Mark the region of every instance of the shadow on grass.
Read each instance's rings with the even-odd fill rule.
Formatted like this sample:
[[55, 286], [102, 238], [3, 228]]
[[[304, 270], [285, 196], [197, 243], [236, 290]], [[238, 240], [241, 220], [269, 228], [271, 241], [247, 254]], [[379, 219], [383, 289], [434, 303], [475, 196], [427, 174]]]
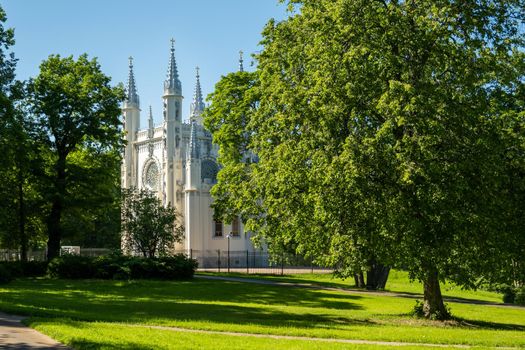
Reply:
[[[50, 280], [36, 280], [26, 279], [17, 281], [2, 288], [0, 300], [0, 309], [10, 313], [41, 317], [70, 318], [75, 320], [174, 325], [189, 322], [232, 324], [250, 324], [255, 326], [282, 327], [288, 326], [305, 329], [316, 327], [327, 327], [334, 329], [355, 325], [380, 326], [373, 320], [356, 319], [352, 312], [345, 313], [335, 312], [331, 310], [364, 310], [363, 296], [339, 293], [321, 290], [209, 280], [198, 280], [179, 282], [155, 281], [135, 281], [129, 282], [88, 280], [84, 281]], [[468, 320], [457, 321], [458, 327], [498, 330], [525, 330], [525, 326], [520, 325]]]
[[249, 324], [274, 327], [291, 326], [301, 328], [309, 328], [322, 324], [331, 326], [359, 324], [374, 325], [374, 321], [356, 320], [330, 311], [330, 309], [345, 310], [359, 310], [364, 308], [356, 302], [361, 296], [337, 294], [333, 292], [270, 286], [252, 285], [236, 282], [212, 281], [170, 282], [152, 281], [124, 282], [102, 281], [20, 280], [10, 287], [5, 287], [0, 300], [0, 308], [8, 312], [32, 316], [70, 318], [75, 320], [94, 321], [143, 323], [168, 325], [183, 322], [215, 322], [225, 324]]
[[77, 350], [84, 350], [107, 349], [111, 349], [120, 350], [124, 349], [129, 350], [152, 350], [151, 346], [145, 346], [141, 345], [131, 342], [122, 342], [115, 344], [105, 341], [100, 341], [80, 339], [72, 339], [68, 345], [72, 347]]
[[[348, 278], [348, 286], [340, 282], [332, 282], [315, 279], [301, 278], [297, 278], [292, 275], [251, 274], [249, 275], [241, 273], [223, 273], [207, 272], [205, 273], [198, 273], [203, 276], [222, 277], [234, 277], [232, 278], [259, 280], [265, 282], [287, 283], [296, 284], [300, 287], [310, 287], [314, 288], [319, 287], [326, 287], [336, 289], [342, 291], [357, 292], [365, 294], [367, 293], [387, 296], [392, 295], [403, 298], [412, 299], [419, 299], [423, 297], [422, 293], [418, 292], [398, 291], [386, 289], [382, 290], [369, 290], [356, 287]], [[489, 301], [457, 296], [447, 296], [444, 292], [444, 301], [450, 302], [479, 305], [488, 305], [502, 307], [521, 308], [521, 306], [504, 304], [499, 302]]]
[[472, 320], [460, 318], [454, 318], [461, 326], [478, 329], [502, 330], [517, 331], [525, 331], [525, 326], [513, 324], [506, 324], [494, 322], [481, 321], [477, 320]]

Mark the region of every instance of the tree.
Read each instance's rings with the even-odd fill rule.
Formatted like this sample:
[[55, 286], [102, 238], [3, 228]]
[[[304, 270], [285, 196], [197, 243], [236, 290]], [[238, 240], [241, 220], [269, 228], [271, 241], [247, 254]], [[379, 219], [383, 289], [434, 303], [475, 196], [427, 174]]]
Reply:
[[120, 240], [121, 233], [120, 222], [120, 174], [121, 158], [119, 149], [105, 150], [100, 150], [85, 148], [81, 148], [69, 155], [67, 167], [67, 171], [70, 175], [68, 181], [70, 185], [66, 194], [62, 223], [63, 231], [63, 242], [68, 245], [79, 245], [83, 247], [119, 249], [121, 245]]
[[155, 194], [148, 190], [130, 188], [132, 189], [124, 189], [123, 192], [121, 211], [123, 236], [123, 242], [126, 249], [131, 252], [140, 252], [145, 257], [151, 258], [160, 255], [164, 255], [174, 248], [174, 243], [181, 242], [184, 235], [184, 226], [177, 224], [178, 216], [174, 208], [170, 206], [164, 207]]
[[[473, 287], [493, 273], [495, 260], [512, 256], [521, 261], [518, 252], [510, 250], [512, 236], [523, 242], [524, 224], [519, 211], [509, 209], [523, 199], [524, 144], [521, 135], [524, 129], [523, 88], [525, 65], [522, 29], [525, 7], [520, 1], [436, 1], [290, 0], [291, 16], [282, 22], [269, 21], [263, 33], [263, 49], [258, 56], [257, 108], [249, 111], [245, 132], [249, 137], [248, 149], [258, 155], [259, 163], [250, 165], [248, 184], [241, 188], [240, 199], [253, 195], [254, 201], [233, 201], [239, 208], [251, 213], [246, 224], [269, 239], [296, 243], [298, 249], [336, 267], [347, 277], [376, 261], [407, 268], [411, 276], [424, 282], [424, 316], [442, 319], [450, 317], [441, 297], [440, 280], [449, 279], [465, 287]], [[512, 264], [507, 259], [497, 266]]]
[[40, 65], [40, 73], [35, 79], [29, 82], [28, 93], [31, 110], [40, 128], [47, 137], [46, 143], [53, 154], [51, 161], [52, 165], [51, 174], [52, 179], [49, 192], [50, 196], [50, 211], [47, 219], [48, 241], [48, 260], [58, 256], [63, 232], [62, 222], [71, 175], [69, 166], [71, 154], [80, 149], [103, 150], [120, 149], [122, 140], [119, 128], [120, 103], [124, 96], [122, 87], [110, 87], [110, 78], [103, 74], [96, 59], [91, 60], [85, 54], [74, 60], [72, 56], [63, 58], [58, 55], [52, 55]]
[[27, 260], [27, 253], [31, 243], [36, 237], [39, 218], [39, 195], [34, 186], [35, 175], [38, 171], [38, 145], [34, 140], [34, 134], [31, 128], [31, 124], [25, 112], [23, 100], [24, 96], [24, 84], [15, 80], [14, 69], [17, 61], [12, 52], [8, 53], [10, 46], [14, 44], [14, 29], [5, 29], [3, 23], [6, 19], [6, 14], [0, 6], [0, 151], [2, 162], [0, 173], [2, 180], [0, 184], [0, 241], [3, 248], [19, 249], [22, 261]]

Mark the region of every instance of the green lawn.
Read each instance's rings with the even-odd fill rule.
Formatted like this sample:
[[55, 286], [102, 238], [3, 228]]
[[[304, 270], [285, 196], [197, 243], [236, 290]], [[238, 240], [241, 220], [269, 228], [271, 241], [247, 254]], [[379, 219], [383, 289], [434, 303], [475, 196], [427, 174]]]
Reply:
[[[354, 280], [337, 278], [330, 274], [313, 274], [309, 273], [294, 275], [287, 275], [283, 276], [275, 275], [249, 275], [238, 273], [215, 273], [208, 272], [200, 274], [215, 276], [228, 276], [253, 279], [261, 279], [292, 283], [311, 284], [339, 288], [350, 289], [354, 289]], [[458, 286], [451, 283], [446, 283], [441, 285], [443, 297], [502, 303], [502, 295], [498, 293], [484, 290], [465, 290]], [[417, 281], [410, 281], [407, 272], [403, 271], [392, 270], [389, 275], [388, 282], [385, 291], [392, 292], [414, 294], [421, 295], [423, 291], [422, 283]]]
[[[173, 330], [151, 329], [145, 326], [167, 326], [189, 329], [324, 338], [373, 340], [439, 344], [463, 344], [468, 345], [525, 347], [525, 309], [454, 303], [450, 303], [453, 314], [459, 319], [445, 324], [414, 319], [407, 314], [414, 304], [414, 298], [347, 293], [343, 292], [197, 279], [183, 282], [141, 281], [126, 282], [110, 281], [73, 281], [38, 279], [20, 279], [0, 288], [0, 311], [32, 316], [28, 321], [31, 326], [77, 349], [194, 349], [232, 349], [239, 348], [262, 349], [385, 349], [389, 346], [347, 344], [289, 339], [258, 338], [227, 335], [188, 333]], [[304, 276], [293, 278], [313, 281], [331, 278], [328, 276]]]

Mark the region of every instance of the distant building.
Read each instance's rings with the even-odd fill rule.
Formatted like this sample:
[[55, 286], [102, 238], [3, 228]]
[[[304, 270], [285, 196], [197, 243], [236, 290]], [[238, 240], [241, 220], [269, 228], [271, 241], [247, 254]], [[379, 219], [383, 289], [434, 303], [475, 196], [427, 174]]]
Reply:
[[[146, 188], [155, 192], [165, 205], [172, 204], [182, 216], [185, 232], [184, 242], [175, 249], [198, 255], [214, 254], [218, 250], [228, 249], [227, 235], [231, 233], [229, 245], [232, 251], [254, 251], [249, 232], [245, 232], [242, 223], [238, 219], [231, 223], [214, 222], [213, 217], [212, 200], [210, 189], [216, 183], [219, 167], [217, 163], [218, 147], [213, 144], [211, 135], [202, 125], [202, 113], [205, 106], [203, 101], [198, 68], [196, 74], [196, 83], [188, 119], [183, 121], [182, 100], [182, 89], [178, 74], [173, 39], [167, 75], [164, 82], [163, 107], [163, 121], [160, 125], [154, 126], [151, 105], [149, 109], [147, 128], [140, 129], [141, 110], [133, 70], [132, 58], [130, 58], [126, 100], [123, 105], [124, 128], [127, 142], [122, 165], [122, 188]], [[242, 71], [242, 57], [239, 67]]]

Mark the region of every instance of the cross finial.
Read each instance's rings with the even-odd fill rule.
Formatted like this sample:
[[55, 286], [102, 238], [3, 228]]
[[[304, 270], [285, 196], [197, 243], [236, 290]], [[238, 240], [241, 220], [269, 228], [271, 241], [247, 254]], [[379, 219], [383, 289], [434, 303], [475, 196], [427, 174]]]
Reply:
[[133, 57], [131, 56], [130, 55], [128, 59], [129, 61], [129, 66], [132, 67], [133, 67]]
[[171, 49], [173, 52], [175, 44], [175, 39], [173, 38], [169, 41], [171, 41]]
[[200, 70], [199, 66], [196, 66], [196, 75], [199, 76], [199, 70]]

